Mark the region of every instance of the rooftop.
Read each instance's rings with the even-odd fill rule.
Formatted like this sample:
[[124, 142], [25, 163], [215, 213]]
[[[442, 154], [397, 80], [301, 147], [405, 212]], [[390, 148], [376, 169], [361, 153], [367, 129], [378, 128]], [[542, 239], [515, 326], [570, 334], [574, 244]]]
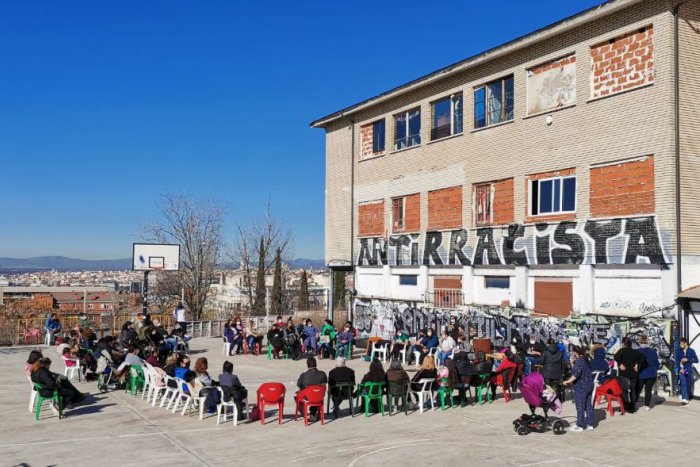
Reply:
[[[294, 422], [292, 400], [298, 375], [305, 367], [305, 361], [270, 361], [263, 356], [231, 356], [237, 374], [251, 395], [264, 381], [281, 381], [287, 386], [284, 423], [278, 426], [275, 411], [269, 411], [266, 425], [243, 422], [236, 427], [216, 424], [216, 418], [208, 415], [201, 422], [195, 414], [183, 417], [146, 404], [142, 399], [117, 391], [100, 394], [94, 382], [77, 383], [79, 390], [91, 392], [87, 403], [67, 412], [68, 417], [60, 421], [45, 409], [39, 422], [26, 412], [30, 389], [22, 370], [30, 347], [0, 348], [0, 374], [5, 375], [2, 394], [3, 406], [3, 435], [0, 441], [0, 465], [126, 466], [131, 465], [234, 465], [245, 459], [260, 466], [287, 464], [318, 465], [441, 465], [473, 464], [478, 465], [556, 465], [579, 466], [602, 465], [693, 465], [691, 453], [696, 441], [700, 417], [700, 402], [683, 407], [660, 405], [648, 413], [610, 417], [596, 409], [599, 425], [595, 432], [517, 436], [512, 429], [512, 421], [528, 410], [518, 394], [507, 405], [500, 397], [492, 404], [432, 412], [351, 418], [342, 414], [341, 418], [304, 427], [303, 421]], [[212, 376], [217, 377], [224, 359], [219, 338], [197, 338], [191, 344], [193, 357], [208, 357]], [[356, 358], [349, 362], [360, 378], [367, 371], [368, 363]], [[562, 418], [571, 423], [575, 416], [574, 404], [566, 401]], [[62, 372], [63, 366], [56, 357], [54, 347], [43, 352], [54, 360], [53, 371]], [[330, 360], [319, 360], [319, 368], [327, 372], [334, 366]]]

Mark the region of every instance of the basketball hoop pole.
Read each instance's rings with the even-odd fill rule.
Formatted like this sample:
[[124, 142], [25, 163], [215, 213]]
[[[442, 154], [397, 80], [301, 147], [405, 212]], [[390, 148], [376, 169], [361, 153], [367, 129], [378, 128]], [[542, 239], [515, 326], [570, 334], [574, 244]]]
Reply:
[[144, 273], [144, 277], [142, 290], [143, 302], [143, 313], [146, 314], [148, 313], [148, 277], [150, 270], [145, 270]]

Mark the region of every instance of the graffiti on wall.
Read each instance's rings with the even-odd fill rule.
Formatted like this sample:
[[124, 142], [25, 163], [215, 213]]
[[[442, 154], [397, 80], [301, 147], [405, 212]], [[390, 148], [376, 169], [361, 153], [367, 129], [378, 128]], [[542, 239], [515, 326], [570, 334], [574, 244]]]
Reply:
[[534, 335], [538, 340], [545, 341], [550, 337], [559, 341], [568, 340], [584, 345], [602, 344], [611, 355], [620, 348], [622, 338], [630, 335], [636, 342], [641, 335], [647, 335], [651, 346], [657, 350], [661, 360], [668, 363], [673, 354], [671, 343], [672, 328], [675, 321], [655, 318], [623, 319], [596, 315], [577, 320], [567, 320], [551, 317], [533, 317], [525, 310], [518, 308], [487, 306], [467, 306], [461, 310], [418, 307], [416, 303], [385, 300], [369, 300], [355, 299], [354, 324], [360, 333], [367, 335], [378, 335], [388, 339], [398, 329], [402, 329], [414, 337], [420, 330], [429, 328], [440, 329], [448, 325], [451, 316], [456, 316], [458, 323], [471, 338], [490, 338], [496, 347], [508, 345], [516, 334], [526, 339]]
[[606, 220], [564, 221], [555, 224], [543, 223], [532, 225], [513, 224], [502, 228], [479, 228], [471, 236], [469, 230], [460, 229], [449, 232], [428, 232], [424, 234], [405, 234], [383, 237], [361, 239], [357, 262], [358, 266], [445, 265], [507, 265], [524, 266], [528, 265], [631, 264], [652, 264], [666, 267], [670, 262], [667, 256], [665, 246], [671, 242], [669, 238], [664, 239], [658, 229], [655, 215], [635, 218], [621, 218]]

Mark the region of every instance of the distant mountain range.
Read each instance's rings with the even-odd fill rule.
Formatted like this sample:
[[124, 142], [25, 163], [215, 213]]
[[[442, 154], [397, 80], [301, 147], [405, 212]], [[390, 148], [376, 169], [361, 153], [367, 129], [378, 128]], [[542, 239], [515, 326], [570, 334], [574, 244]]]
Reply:
[[[131, 269], [132, 265], [131, 258], [98, 260], [88, 260], [72, 258], [61, 256], [40, 256], [42, 257], [24, 258], [18, 258], [0, 257], [0, 273], [16, 273], [37, 271], [54, 269], [58, 271], [86, 271], [127, 270]], [[317, 260], [301, 258], [292, 260], [288, 262], [291, 269], [321, 269], [325, 268], [325, 262], [322, 260]]]

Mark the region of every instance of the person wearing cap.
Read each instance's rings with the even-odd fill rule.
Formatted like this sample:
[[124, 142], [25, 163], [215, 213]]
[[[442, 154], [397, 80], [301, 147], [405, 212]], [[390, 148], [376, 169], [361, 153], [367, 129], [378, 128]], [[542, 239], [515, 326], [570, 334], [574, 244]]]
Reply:
[[342, 400], [339, 388], [336, 386], [340, 383], [350, 383], [355, 384], [355, 373], [353, 369], [347, 367], [344, 357], [341, 356], [336, 359], [336, 367], [329, 372], [328, 379], [329, 390], [333, 404], [333, 414], [334, 418], [338, 417], [339, 406]]

